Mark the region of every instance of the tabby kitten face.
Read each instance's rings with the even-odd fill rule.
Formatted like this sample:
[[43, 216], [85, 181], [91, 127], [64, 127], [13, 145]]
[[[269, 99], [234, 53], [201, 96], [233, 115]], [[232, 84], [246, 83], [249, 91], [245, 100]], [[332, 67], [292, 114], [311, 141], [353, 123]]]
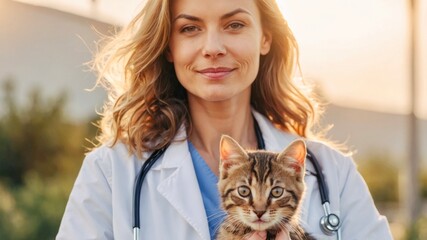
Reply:
[[236, 231], [241, 228], [246, 231], [278, 230], [284, 228], [289, 229], [291, 222], [295, 220], [298, 210], [300, 201], [303, 195], [305, 187], [304, 182], [306, 147], [303, 140], [296, 140], [280, 153], [276, 153], [265, 151], [246, 151], [236, 142], [231, 137], [223, 136], [221, 140], [220, 149], [220, 174], [218, 186], [222, 201], [222, 206], [228, 215], [223, 225], [223, 227]]

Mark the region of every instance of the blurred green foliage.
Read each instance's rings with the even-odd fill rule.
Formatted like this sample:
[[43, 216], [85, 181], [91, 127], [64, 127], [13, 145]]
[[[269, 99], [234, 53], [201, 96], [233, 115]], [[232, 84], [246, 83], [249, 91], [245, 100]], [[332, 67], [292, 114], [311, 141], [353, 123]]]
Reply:
[[32, 91], [26, 104], [18, 105], [15, 95], [13, 80], [9, 79], [3, 83], [1, 96], [5, 96], [0, 105], [4, 112], [0, 117], [0, 239], [4, 240], [35, 239], [53, 239], [56, 235], [65, 206], [74, 181], [89, 143], [84, 138], [93, 139], [95, 131], [93, 126], [85, 123], [79, 124], [70, 122], [63, 109], [66, 103], [66, 95], [61, 93], [52, 99], [43, 99], [41, 90], [36, 89]]
[[427, 218], [426, 216], [422, 216], [415, 224], [408, 229], [407, 230], [405, 234], [404, 239], [409, 240], [423, 240], [427, 239]]
[[[358, 162], [358, 168], [365, 180], [369, 188], [375, 202], [378, 207], [391, 205], [392, 209], [389, 207], [384, 208], [383, 210], [394, 211], [394, 214], [392, 214], [395, 218], [400, 216], [397, 211], [399, 211], [398, 207], [399, 195], [399, 167], [396, 162], [404, 163], [403, 159], [399, 161], [391, 156], [372, 153], [367, 156], [361, 158]], [[396, 240], [423, 240], [427, 239], [427, 216], [423, 216], [421, 215], [414, 225], [407, 228], [400, 237], [394, 236]], [[420, 193], [421, 202], [427, 201], [427, 171], [422, 169], [420, 176]], [[394, 219], [390, 216], [387, 216], [389, 221], [396, 222], [399, 224], [399, 219]], [[388, 214], [383, 212], [382, 212], [382, 214]]]
[[[427, 200], [427, 169], [422, 169], [421, 172], [420, 176], [421, 180], [420, 178], [421, 186], [421, 190], [420, 190], [422, 198]], [[426, 220], [427, 222], [427, 219]]]
[[399, 182], [399, 173], [398, 168], [390, 158], [389, 156], [376, 154], [370, 154], [370, 155], [358, 162], [358, 168], [368, 185], [372, 195], [375, 202], [397, 202], [399, 199], [399, 194], [398, 190]]
[[[390, 156], [372, 153], [368, 156], [364, 157], [358, 161], [358, 169], [364, 178], [368, 186], [375, 202], [395, 202], [399, 201], [399, 166], [395, 162], [404, 162], [404, 160], [397, 161]], [[427, 201], [427, 170], [423, 169], [420, 173], [420, 177], [419, 181], [421, 198]]]

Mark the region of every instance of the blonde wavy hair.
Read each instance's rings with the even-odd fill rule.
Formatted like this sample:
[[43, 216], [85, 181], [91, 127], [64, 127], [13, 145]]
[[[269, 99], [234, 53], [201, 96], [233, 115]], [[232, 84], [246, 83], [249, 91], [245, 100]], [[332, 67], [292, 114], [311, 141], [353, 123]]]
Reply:
[[[99, 75], [98, 82], [107, 89], [108, 99], [101, 113], [101, 119], [99, 125], [101, 131], [97, 138], [100, 144], [108, 143], [113, 145], [120, 141], [127, 145], [130, 152], [140, 155], [144, 151], [151, 151], [162, 148], [171, 142], [181, 126], [185, 124], [187, 130], [191, 129], [191, 121], [188, 111], [186, 91], [178, 81], [171, 63], [166, 60], [165, 53], [168, 47], [170, 33], [171, 29], [170, 0], [148, 0], [141, 11], [129, 24], [113, 37], [107, 43], [95, 57], [93, 66]], [[309, 92], [304, 92], [298, 88], [293, 80], [295, 69], [299, 69], [298, 60], [298, 45], [275, 0], [256, 0], [261, 14], [262, 27], [272, 34], [272, 44], [270, 52], [266, 55], [261, 57], [259, 72], [252, 86], [251, 103], [254, 109], [268, 118], [271, 122], [282, 130], [304, 137], [314, 136], [311, 129], [317, 120], [318, 109], [315, 101]]]

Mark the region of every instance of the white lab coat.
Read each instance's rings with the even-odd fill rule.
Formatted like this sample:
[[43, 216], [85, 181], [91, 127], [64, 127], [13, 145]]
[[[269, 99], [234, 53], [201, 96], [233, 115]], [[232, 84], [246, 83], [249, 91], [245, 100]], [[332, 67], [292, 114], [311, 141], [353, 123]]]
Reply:
[[[119, 240], [132, 239], [132, 205], [134, 181], [143, 161], [134, 155], [130, 155], [123, 144], [119, 143], [113, 147], [103, 146], [88, 154], [83, 164], [72, 191], [62, 220], [57, 239], [115, 239]], [[195, 239], [206, 240], [210, 238], [206, 214], [191, 158], [186, 141], [177, 141], [172, 144], [149, 172], [143, 184], [141, 196], [141, 239], [158, 240], [191, 240]], [[321, 143], [308, 141], [307, 146], [316, 156], [322, 168], [329, 190], [331, 211], [341, 217], [342, 225], [342, 239], [379, 240], [392, 239], [386, 218], [380, 215], [375, 207], [367, 187], [351, 159]], [[311, 174], [315, 170], [308, 160], [305, 180], [307, 188], [301, 213], [301, 223], [306, 230], [318, 239], [336, 239], [323, 234], [319, 226], [319, 220], [323, 214], [316, 177]], [[264, 117], [254, 112], [264, 138], [267, 150], [280, 151], [296, 137], [278, 130]], [[176, 139], [185, 139], [185, 131], [181, 130]], [[150, 154], [145, 152], [143, 159], [147, 158]]]

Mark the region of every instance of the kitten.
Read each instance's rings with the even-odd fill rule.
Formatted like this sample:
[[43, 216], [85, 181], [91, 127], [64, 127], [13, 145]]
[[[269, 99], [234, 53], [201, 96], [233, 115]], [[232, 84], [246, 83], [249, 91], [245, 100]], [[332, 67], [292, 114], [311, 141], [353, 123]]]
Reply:
[[298, 225], [298, 215], [300, 203], [305, 189], [304, 178], [305, 168], [306, 146], [304, 140], [297, 140], [293, 142], [279, 154], [262, 150], [246, 151], [232, 138], [224, 135], [221, 139], [220, 148], [220, 173], [218, 186], [223, 208], [227, 214], [218, 231], [217, 240], [240, 240], [251, 235], [255, 231], [267, 231], [267, 239], [275, 239], [275, 235], [282, 229], [287, 229], [292, 240], [315, 240]]

